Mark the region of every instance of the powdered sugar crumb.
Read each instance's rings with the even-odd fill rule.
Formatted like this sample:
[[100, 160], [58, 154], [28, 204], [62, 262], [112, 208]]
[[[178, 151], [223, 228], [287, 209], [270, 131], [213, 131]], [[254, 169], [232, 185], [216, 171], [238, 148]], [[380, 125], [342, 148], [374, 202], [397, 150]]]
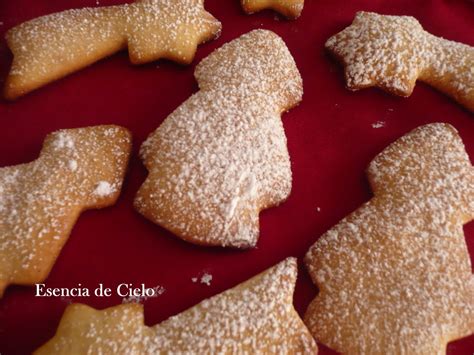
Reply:
[[68, 162], [68, 166], [70, 170], [75, 171], [77, 170], [78, 164], [76, 160], [71, 160]]
[[103, 197], [110, 195], [115, 191], [114, 187], [109, 182], [105, 181], [100, 181], [94, 191], [94, 194], [98, 196]]
[[376, 129], [380, 128], [385, 127], [386, 123], [385, 121], [378, 121], [374, 123], [373, 122], [372, 127]]
[[165, 292], [165, 289], [161, 284], [149, 289], [153, 290], [153, 295], [144, 295], [136, 296], [132, 295], [124, 298], [122, 300], [122, 304], [131, 303], [141, 303], [149, 299], [154, 298], [155, 298], [161, 295]]
[[208, 273], [204, 273], [201, 278], [200, 281], [202, 284], [207, 284], [205, 285], [210, 286], [212, 281], [213, 277], [212, 275]]
[[72, 137], [66, 133], [64, 132], [62, 132], [57, 135], [57, 138], [55, 142], [55, 146], [59, 149], [67, 148], [72, 149], [74, 148], [74, 141]]

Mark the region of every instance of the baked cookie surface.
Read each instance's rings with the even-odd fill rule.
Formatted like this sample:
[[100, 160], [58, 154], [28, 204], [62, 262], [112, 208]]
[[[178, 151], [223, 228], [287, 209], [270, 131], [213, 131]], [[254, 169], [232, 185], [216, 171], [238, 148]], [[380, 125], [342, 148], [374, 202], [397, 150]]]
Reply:
[[280, 115], [299, 103], [303, 94], [301, 77], [293, 59], [282, 39], [272, 32], [264, 30], [255, 30], [223, 46], [202, 61], [197, 67], [195, 73], [200, 90], [175, 110], [143, 144], [140, 153], [149, 174], [137, 194], [135, 208], [150, 220], [164, 227], [183, 239], [197, 244], [227, 246], [244, 248], [255, 246], [259, 233], [259, 210], [277, 205], [287, 198], [291, 189], [291, 170], [285, 135]]
[[258, 12], [265, 9], [271, 9], [278, 12], [283, 15], [289, 19], [295, 19], [300, 16], [304, 6], [304, 0], [241, 0], [241, 5], [246, 13], [251, 14]]
[[52, 268], [76, 221], [81, 213], [86, 210], [106, 207], [115, 203], [119, 196], [131, 149], [131, 134], [124, 128], [117, 126], [93, 126], [91, 127], [61, 130], [51, 133], [46, 138], [39, 158], [32, 162], [14, 166], [0, 168], [0, 297], [9, 284], [29, 285], [44, 281]]
[[326, 43], [326, 47], [345, 67], [346, 86], [352, 91], [374, 86], [380, 87], [386, 91], [397, 95], [406, 97], [410, 96], [418, 79], [434, 87], [450, 96], [474, 113], [474, 47], [435, 36], [424, 30], [420, 24], [413, 16], [390, 16], [367, 12], [358, 12], [352, 24], [344, 30], [333, 36]]
[[73, 9], [37, 18], [21, 24], [9, 30], [6, 35], [7, 43], [14, 56], [13, 62], [5, 85], [4, 94], [7, 99], [14, 99], [42, 86], [69, 74], [128, 47], [130, 61], [134, 64], [141, 64], [164, 58], [188, 65], [192, 60], [199, 44], [215, 37], [220, 33], [221, 25], [211, 14], [205, 11], [202, 0], [139, 0], [131, 4], [93, 8]]
[[284, 261], [241, 284], [216, 296], [203, 301], [197, 305], [153, 327], [145, 327], [142, 306], [137, 304], [122, 305], [98, 311], [85, 305], [73, 304], [66, 309], [56, 334], [50, 341], [37, 350], [35, 354], [108, 353], [130, 353], [145, 354], [168, 353], [225, 353], [234, 354], [249, 353], [317, 354], [317, 345], [293, 307], [293, 295], [297, 272], [296, 259], [290, 257]]
[[340, 222], [317, 241], [308, 252], [305, 259], [310, 275], [320, 291], [309, 307], [305, 316], [305, 323], [318, 341], [342, 353], [358, 354], [403, 353], [430, 354], [444, 354], [448, 342], [472, 334], [474, 330], [474, 279], [462, 225], [474, 219], [474, 171], [458, 134], [452, 126], [445, 124], [431, 124], [418, 128], [396, 141], [376, 157], [369, 166], [368, 175], [375, 197]]

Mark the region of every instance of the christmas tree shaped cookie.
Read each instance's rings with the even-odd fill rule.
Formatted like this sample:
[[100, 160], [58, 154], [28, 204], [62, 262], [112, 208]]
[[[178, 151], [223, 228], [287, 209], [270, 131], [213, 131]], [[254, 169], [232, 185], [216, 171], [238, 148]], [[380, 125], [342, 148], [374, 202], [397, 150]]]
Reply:
[[197, 67], [195, 74], [200, 90], [177, 108], [141, 146], [141, 156], [150, 174], [138, 192], [135, 202], [137, 210], [152, 221], [166, 228], [181, 238], [197, 244], [228, 246], [246, 248], [256, 245], [259, 232], [259, 211], [278, 204], [287, 198], [291, 189], [291, 170], [285, 135], [280, 115], [299, 103], [302, 96], [302, 80], [292, 57], [282, 39], [272, 32], [264, 30], [255, 30], [225, 45], [203, 60]]
[[39, 158], [32, 162], [15, 166], [0, 168], [0, 297], [9, 284], [28, 285], [44, 281], [51, 269], [81, 212], [88, 209], [102, 208], [114, 204], [120, 193], [122, 183], [131, 150], [131, 136], [127, 129], [116, 126], [94, 126], [92, 127], [62, 130], [49, 134], [45, 140]]
[[142, 306], [137, 304], [126, 304], [99, 311], [80, 304], [70, 305], [66, 310], [55, 336], [38, 350], [35, 354], [108, 353], [133, 353], [146, 354], [169, 353], [235, 353], [284, 353], [317, 354], [316, 344], [293, 307], [293, 295], [297, 271], [295, 258], [290, 258], [247, 281], [231, 289], [204, 301], [193, 307], [153, 327], [144, 326]]
[[221, 25], [211, 14], [205, 11], [202, 0], [139, 0], [134, 3], [115, 6], [77, 9], [69, 10], [37, 18], [19, 25], [9, 30], [6, 35], [7, 42], [14, 56], [12, 66], [5, 85], [5, 98], [14, 99], [48, 83], [70, 74], [118, 51], [128, 48], [131, 63], [140, 64], [164, 58], [185, 64], [192, 62], [198, 44], [211, 39], [219, 34]]
[[319, 239], [306, 254], [306, 263], [312, 278], [321, 291], [310, 305], [305, 316], [305, 322], [313, 335], [318, 341], [342, 353], [355, 354], [444, 354], [448, 342], [474, 333], [474, 280], [469, 256], [463, 232], [463, 225], [474, 219], [474, 171], [459, 136], [453, 127], [439, 123], [420, 127], [395, 142], [378, 155], [368, 168], [368, 175], [375, 197], [344, 219]]

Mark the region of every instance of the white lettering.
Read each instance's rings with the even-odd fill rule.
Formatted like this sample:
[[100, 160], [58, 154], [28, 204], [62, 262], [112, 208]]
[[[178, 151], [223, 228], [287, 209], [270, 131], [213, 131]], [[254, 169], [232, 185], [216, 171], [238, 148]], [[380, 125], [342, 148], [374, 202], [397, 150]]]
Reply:
[[87, 288], [81, 287], [81, 284], [78, 284], [78, 287], [68, 288], [48, 288], [43, 284], [36, 284], [35, 290], [36, 288], [35, 296], [40, 297], [90, 297], [89, 291]]
[[42, 297], [46, 296], [42, 293], [42, 292], [45, 286], [45, 284], [36, 284], [36, 291], [35, 296]]

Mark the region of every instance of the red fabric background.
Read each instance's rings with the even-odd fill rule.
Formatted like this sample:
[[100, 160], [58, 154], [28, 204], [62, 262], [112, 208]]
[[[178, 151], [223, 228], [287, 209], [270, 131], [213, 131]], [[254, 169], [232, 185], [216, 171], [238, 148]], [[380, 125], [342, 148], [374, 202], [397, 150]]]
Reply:
[[[116, 205], [108, 209], [86, 212], [80, 218], [46, 282], [49, 287], [74, 287], [79, 283], [92, 289], [100, 283], [113, 288], [124, 282], [150, 286], [161, 285], [167, 290], [161, 296], [144, 301], [146, 325], [153, 325], [245, 280], [291, 255], [300, 257], [300, 268], [295, 297], [295, 304], [301, 315], [317, 291], [301, 264], [301, 257], [318, 237], [345, 216], [371, 197], [364, 171], [370, 160], [386, 146], [415, 127], [431, 122], [448, 122], [459, 130], [472, 160], [474, 160], [474, 117], [454, 101], [420, 82], [409, 99], [394, 97], [376, 89], [369, 89], [354, 93], [345, 90], [341, 68], [324, 51], [325, 40], [351, 23], [356, 11], [367, 10], [390, 14], [416, 16], [427, 30], [437, 35], [474, 46], [474, 3], [470, 1], [414, 0], [383, 1], [307, 0], [301, 19], [290, 22], [280, 19], [270, 11], [246, 17], [242, 12], [238, 0], [206, 0], [206, 8], [223, 22], [223, 32], [220, 38], [200, 47], [193, 65], [184, 67], [164, 61], [138, 67], [132, 66], [123, 52], [39, 90], [12, 103], [0, 102], [0, 167], [31, 161], [37, 157], [46, 134], [57, 129], [111, 123], [126, 126], [134, 133], [134, 153], [121, 197]], [[288, 201], [261, 214], [261, 236], [256, 249], [245, 251], [199, 247], [183, 242], [139, 215], [132, 209], [132, 199], [147, 173], [136, 155], [140, 144], [175, 108], [197, 89], [193, 76], [194, 65], [214, 49], [248, 31], [260, 27], [271, 29], [283, 37], [295, 58], [304, 80], [304, 99], [301, 105], [283, 116], [292, 163], [294, 181], [292, 193]], [[0, 354], [27, 354], [53, 336], [64, 309], [69, 302], [83, 302], [98, 309], [121, 303], [121, 297], [64, 299], [54, 298], [34, 298], [34, 287], [10, 286], [0, 301]], [[13, 26], [31, 18], [74, 7], [96, 6], [96, 0], [0, 0], [0, 35]], [[474, 336], [449, 344], [448, 354], [473, 354]], [[3, 82], [12, 59], [3, 38], [0, 42], [0, 77]], [[205, 272], [214, 275], [211, 286], [191, 282], [191, 278]], [[471, 256], [474, 255], [474, 223], [464, 226]], [[100, 0], [100, 5], [119, 4], [121, 0]], [[371, 124], [384, 120], [385, 127], [374, 129]], [[321, 346], [321, 354], [333, 353]]]

